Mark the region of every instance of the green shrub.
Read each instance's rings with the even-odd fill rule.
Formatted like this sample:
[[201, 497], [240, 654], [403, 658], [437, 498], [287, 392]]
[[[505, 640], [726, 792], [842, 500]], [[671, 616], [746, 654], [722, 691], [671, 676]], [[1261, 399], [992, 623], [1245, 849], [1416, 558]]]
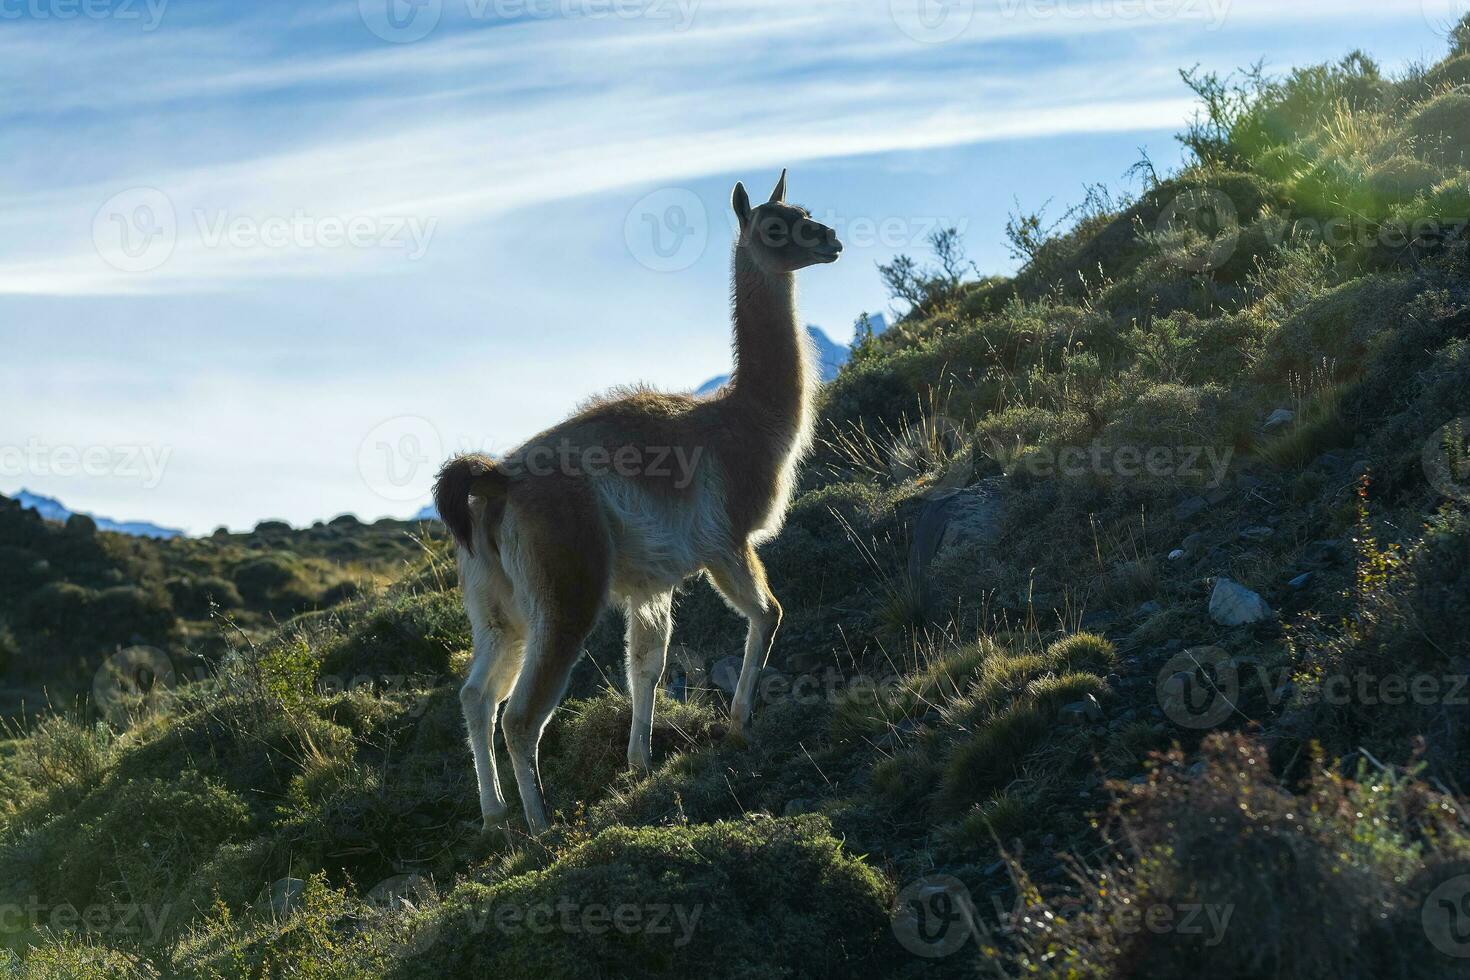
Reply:
[[347, 679], [361, 675], [381, 678], [387, 675], [417, 674], [440, 675], [448, 673], [450, 652], [469, 648], [471, 644], [469, 623], [457, 593], [431, 593], [420, 595], [401, 595], [373, 607], [341, 640], [330, 645], [324, 656], [321, 670], [323, 674]]
[[1425, 104], [1406, 121], [1405, 132], [1414, 139], [1417, 153], [1429, 161], [1464, 167], [1470, 151], [1470, 94], [1452, 90], [1440, 95]]
[[181, 615], [191, 618], [200, 619], [208, 617], [215, 606], [225, 612], [240, 609], [244, 604], [243, 597], [233, 582], [218, 576], [202, 576], [198, 577], [177, 577], [167, 580], [165, 585], [172, 599], [174, 607]]
[[1057, 670], [1076, 671], [1085, 670], [1100, 674], [1107, 674], [1117, 663], [1117, 651], [1113, 644], [1105, 638], [1089, 632], [1078, 632], [1055, 642], [1047, 648], [1046, 656], [1055, 662]]
[[[879, 971], [892, 952], [887, 912], [890, 888], [877, 873], [843, 850], [824, 818], [804, 816], [777, 820], [765, 818], [703, 826], [610, 829], [570, 851], [545, 870], [512, 877], [499, 883], [462, 885], [430, 916], [435, 944], [421, 955], [403, 957], [393, 977], [438, 977], [471, 974], [556, 977], [653, 976], [755, 977], [760, 976], [845, 977]], [[552, 919], [566, 924], [548, 931], [540, 923]]]
[[194, 872], [208, 860], [219, 845], [243, 835], [252, 827], [249, 808], [239, 795], [193, 771], [185, 771], [173, 780], [143, 779], [111, 784], [105, 801], [94, 797], [61, 826], [54, 824], [42, 832], [57, 845], [45, 865], [46, 884], [31, 878], [51, 902], [69, 902], [79, 907], [110, 901], [137, 903], [174, 917], [169, 925], [177, 930], [193, 910], [180, 906], [180, 891]]
[[[1466, 869], [1467, 839], [1453, 818], [1457, 807], [1408, 777], [1391, 773], [1360, 774], [1358, 783], [1318, 772], [1298, 796], [1284, 790], [1271, 775], [1261, 745], [1218, 734], [1206, 741], [1204, 773], [1191, 778], [1185, 757], [1176, 750], [1156, 765], [1145, 784], [1115, 786], [1114, 831], [1127, 859], [1078, 877], [1082, 908], [1059, 916], [1021, 870], [1018, 876], [1029, 907], [1014, 923], [1018, 952], [1011, 965], [1019, 974], [1052, 978], [1132, 976], [1226, 978], [1285, 976], [1307, 979], [1400, 977], [1415, 980], [1464, 975], [1456, 961], [1429, 943], [1424, 898], [1432, 888]], [[1185, 929], [1181, 916], [1193, 909], [1193, 924]], [[1157, 928], [1165, 914], [1171, 927]]]
[[[608, 691], [594, 698], [571, 700], [561, 706], [547, 732], [541, 749], [544, 782], [553, 804], [565, 805], [569, 813], [574, 804], [595, 802], [627, 767], [627, 745], [631, 720], [631, 703], [624, 694]], [[694, 750], [710, 742], [712, 728], [724, 722], [709, 706], [658, 697], [654, 714], [653, 744], [654, 764], [658, 767], [673, 752]]]
[[285, 555], [266, 555], [248, 561], [234, 569], [233, 581], [241, 596], [253, 603], [262, 604], [268, 602], [276, 591], [295, 582], [299, 564], [292, 558]]

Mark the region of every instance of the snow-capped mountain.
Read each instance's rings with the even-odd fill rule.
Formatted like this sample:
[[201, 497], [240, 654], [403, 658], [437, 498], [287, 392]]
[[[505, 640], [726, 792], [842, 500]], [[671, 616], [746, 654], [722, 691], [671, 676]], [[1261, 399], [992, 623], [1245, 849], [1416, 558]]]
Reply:
[[[182, 537], [185, 532], [142, 521], [129, 521], [121, 522], [90, 514], [83, 514], [95, 522], [99, 530], [120, 533], [135, 536], [162, 539]], [[65, 523], [75, 512], [67, 508], [56, 499], [32, 493], [22, 488], [14, 497], [23, 507], [36, 510], [46, 521]]]

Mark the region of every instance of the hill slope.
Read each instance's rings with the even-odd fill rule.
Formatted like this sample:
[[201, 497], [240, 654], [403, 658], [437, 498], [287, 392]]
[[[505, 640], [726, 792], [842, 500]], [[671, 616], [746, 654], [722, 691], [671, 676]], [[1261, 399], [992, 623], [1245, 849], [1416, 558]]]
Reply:
[[[1470, 888], [1470, 841], [1457, 788], [1470, 783], [1466, 678], [1470, 660], [1470, 411], [1470, 128], [1470, 19], [1441, 65], [1389, 80], [1362, 54], [1272, 80], [1191, 77], [1209, 109], [1184, 137], [1196, 160], [1123, 202], [1093, 198], [1074, 227], [1050, 237], [1012, 228], [1031, 260], [1014, 279], [918, 280], [916, 311], [859, 348], [823, 398], [820, 440], [783, 533], [762, 551], [786, 612], [748, 747], [724, 738], [720, 659], [739, 649], [741, 626], [703, 584], [680, 592], [676, 644], [655, 730], [655, 773], [642, 779], [621, 771], [630, 708], [617, 687], [620, 623], [596, 632], [542, 748], [546, 792], [560, 822], [543, 840], [482, 835], [456, 691], [471, 645], [442, 541], [391, 586], [238, 640], [198, 682], [101, 685], [107, 716], [50, 717], [0, 746], [0, 904], [31, 911], [1, 922], [21, 976], [865, 976], [1433, 978], [1467, 976], [1460, 908]], [[85, 933], [50, 914], [62, 908], [109, 910]]]

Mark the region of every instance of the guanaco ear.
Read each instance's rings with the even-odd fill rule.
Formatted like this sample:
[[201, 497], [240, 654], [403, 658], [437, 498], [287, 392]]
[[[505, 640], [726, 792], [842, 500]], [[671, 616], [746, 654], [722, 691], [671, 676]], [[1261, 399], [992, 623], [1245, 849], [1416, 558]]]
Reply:
[[751, 208], [748, 195], [742, 183], [737, 181], [732, 193], [732, 206], [742, 230], [748, 225], [751, 214]]
[[784, 203], [786, 194], [787, 170], [783, 168], [780, 178], [770, 198], [770, 203]]

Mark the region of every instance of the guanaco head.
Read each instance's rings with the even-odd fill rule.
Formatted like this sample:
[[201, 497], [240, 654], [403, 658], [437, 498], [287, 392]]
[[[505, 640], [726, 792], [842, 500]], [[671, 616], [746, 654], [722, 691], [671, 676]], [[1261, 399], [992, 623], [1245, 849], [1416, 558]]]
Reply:
[[786, 171], [784, 170], [768, 202], [753, 209], [743, 183], [736, 183], [732, 196], [732, 205], [740, 225], [739, 247], [746, 249], [758, 265], [771, 273], [790, 273], [809, 266], [834, 262], [844, 249], [834, 230], [814, 220], [805, 209], [786, 203]]

